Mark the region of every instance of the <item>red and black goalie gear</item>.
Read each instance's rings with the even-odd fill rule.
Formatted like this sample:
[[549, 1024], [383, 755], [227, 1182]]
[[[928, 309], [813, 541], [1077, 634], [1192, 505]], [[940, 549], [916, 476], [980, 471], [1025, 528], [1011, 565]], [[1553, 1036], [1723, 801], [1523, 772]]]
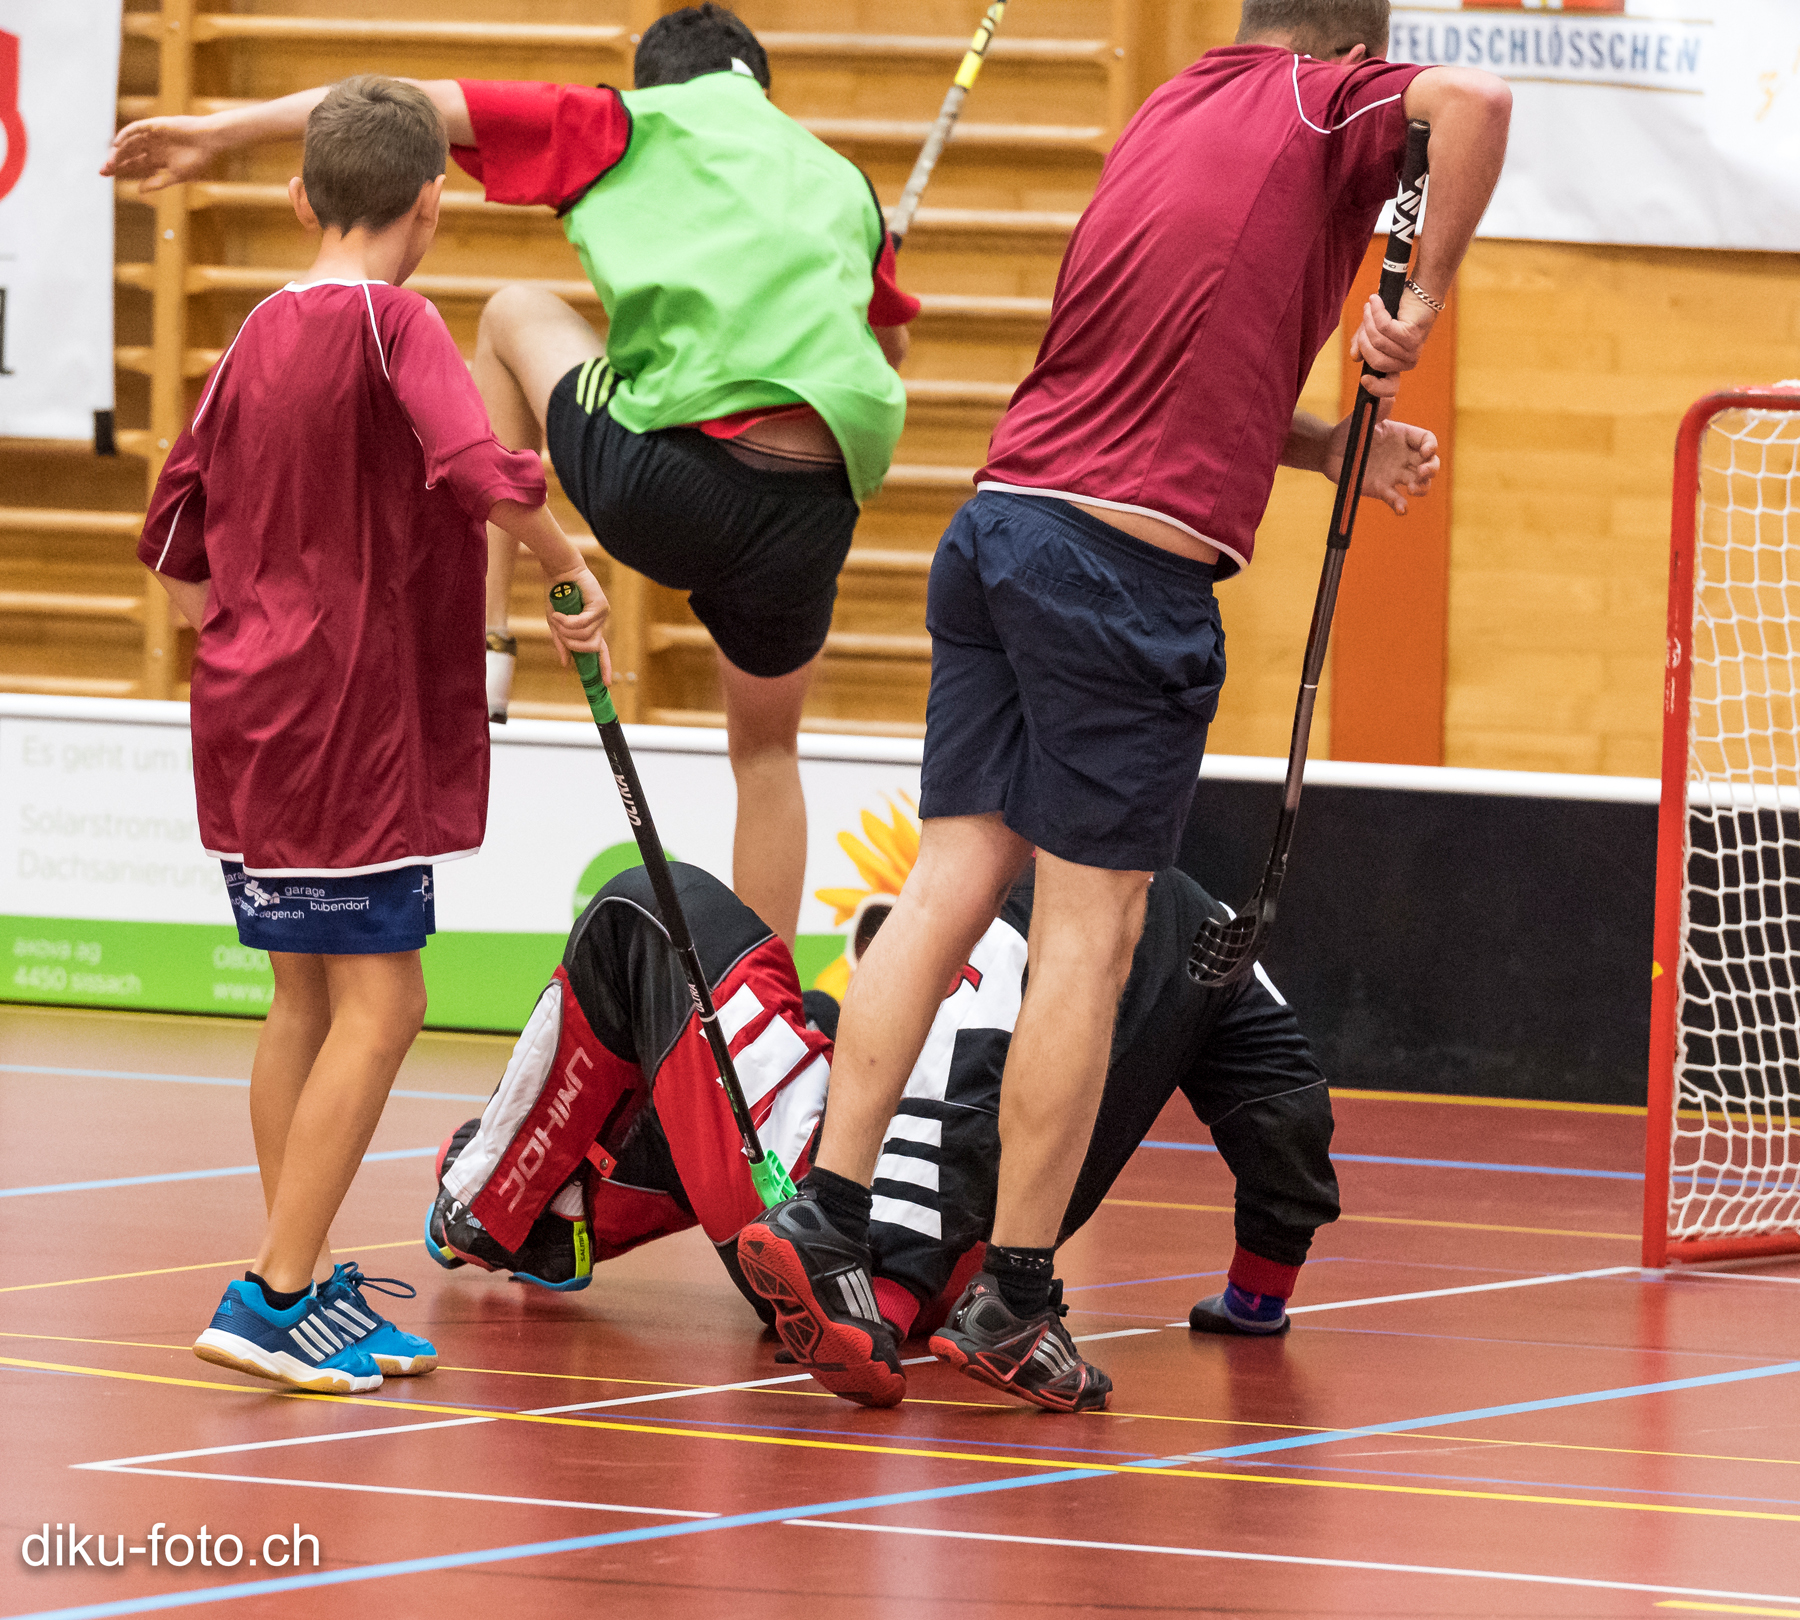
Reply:
[[[573, 1183], [584, 1191], [595, 1261], [611, 1258], [647, 1241], [701, 1224], [716, 1244], [733, 1239], [745, 1221], [762, 1210], [723, 1089], [677, 960], [661, 928], [646, 875], [637, 867], [610, 880], [572, 929], [563, 962], [539, 999], [473, 1140], [445, 1170], [444, 1185], [503, 1247], [516, 1249], [553, 1200]], [[675, 862], [671, 868], [760, 1138], [799, 1177], [824, 1107], [830, 1040], [807, 1027], [797, 977], [785, 946], [725, 886], [698, 869]]]
[[650, 1100], [650, 1090], [640, 1069], [608, 1049], [593, 1032], [572, 990], [565, 968], [559, 966], [521, 1035], [502, 1081], [483, 1113], [479, 1133], [447, 1169], [444, 1183], [505, 1249], [519, 1250], [537, 1219], [581, 1167], [595, 1143], [617, 1150]]

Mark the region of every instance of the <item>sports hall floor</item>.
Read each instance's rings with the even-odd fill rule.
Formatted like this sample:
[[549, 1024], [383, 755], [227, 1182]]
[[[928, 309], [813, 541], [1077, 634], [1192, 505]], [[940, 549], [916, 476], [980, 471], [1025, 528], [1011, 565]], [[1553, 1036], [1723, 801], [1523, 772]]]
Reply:
[[[1229, 1177], [1180, 1102], [1126, 1172], [1111, 1202], [1064, 1253], [1075, 1330], [1116, 1380], [1115, 1410], [1075, 1419], [1004, 1404], [931, 1362], [913, 1368], [909, 1402], [891, 1413], [853, 1409], [782, 1367], [697, 1232], [603, 1266], [587, 1292], [561, 1298], [428, 1262], [418, 1238], [436, 1143], [484, 1100], [509, 1047], [501, 1038], [428, 1035], [419, 1041], [336, 1230], [341, 1253], [422, 1290], [392, 1314], [437, 1341], [441, 1369], [354, 1400], [277, 1394], [197, 1362], [187, 1347], [254, 1246], [260, 1213], [243, 1088], [256, 1026], [224, 1021], [0, 1008], [0, 1421], [5, 1463], [1, 1613], [122, 1615], [219, 1602], [236, 1616], [678, 1616], [1109, 1615], [1650, 1616], [1697, 1613], [1800, 1616], [1800, 1263], [1647, 1278], [1636, 1270], [1641, 1119], [1621, 1112], [1348, 1095], [1339, 1098], [1338, 1160], [1348, 1216], [1320, 1236], [1286, 1340], [1219, 1342], [1175, 1325], [1230, 1258]], [[247, 1551], [237, 1569], [171, 1569], [127, 1552], [124, 1569], [26, 1568], [24, 1537], [67, 1522], [144, 1547], [147, 1533], [236, 1535]], [[296, 1525], [320, 1544], [297, 1576], [247, 1561]]]

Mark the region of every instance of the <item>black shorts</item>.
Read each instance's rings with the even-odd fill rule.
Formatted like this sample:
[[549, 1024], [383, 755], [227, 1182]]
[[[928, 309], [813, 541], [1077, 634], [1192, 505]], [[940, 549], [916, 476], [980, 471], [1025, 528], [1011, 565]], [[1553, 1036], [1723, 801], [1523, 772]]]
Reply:
[[1063, 860], [1103, 869], [1153, 871], [1174, 862], [1225, 674], [1224, 638], [1212, 589], [1213, 567], [1141, 542], [1060, 499], [985, 491], [962, 508], [941, 540], [930, 572], [927, 616], [933, 651], [919, 809], [926, 818], [999, 812], [1011, 830]]
[[608, 555], [667, 587], [687, 592], [690, 606], [732, 665], [754, 676], [777, 677], [799, 669], [819, 652], [829, 629], [840, 573], [859, 511], [844, 470], [763, 471], [741, 463], [721, 443], [690, 427], [635, 434], [612, 418], [600, 389], [586, 409], [576, 391], [584, 367], [575, 367], [558, 382], [547, 405], [547, 446], [562, 487]]

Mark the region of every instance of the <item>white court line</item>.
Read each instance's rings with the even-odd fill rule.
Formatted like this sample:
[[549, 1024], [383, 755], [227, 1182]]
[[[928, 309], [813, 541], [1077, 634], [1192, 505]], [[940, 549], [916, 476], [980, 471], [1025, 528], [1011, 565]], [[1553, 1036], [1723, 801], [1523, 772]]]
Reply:
[[279, 1439], [71, 1464], [71, 1468], [98, 1471], [125, 1470], [128, 1466], [381, 1436], [455, 1427], [485, 1425], [517, 1416], [530, 1417], [559, 1415], [798, 1382], [810, 1379], [809, 1372], [733, 1383], [672, 1390], [488, 1416], [473, 1416], [408, 1423], [304, 1437]]
[[780, 1520], [783, 1525], [1083, 1550], [1130, 1552], [1189, 1558], [1366, 1571], [1387, 1574], [1408, 1574], [1664, 1595], [1737, 1600], [1769, 1604], [1800, 1604], [1800, 1597], [1576, 1577], [1302, 1556], [1114, 1542], [1067, 1539], [813, 1519]]
[[[1163, 1330], [1158, 1328], [1134, 1328], [1100, 1333], [1071, 1336], [1074, 1343], [1083, 1343], [1156, 1333]], [[1185, 1319], [1180, 1325], [1187, 1326]]]
[[[1465, 1285], [1441, 1289], [1362, 1298], [1291, 1307], [1287, 1314], [1294, 1315], [1364, 1306], [1403, 1302], [1539, 1286], [1559, 1282], [1635, 1274], [1642, 1269], [1637, 1266], [1616, 1266], [1578, 1272], [1546, 1275], [1475, 1285]], [[1185, 1327], [1189, 1324], [1184, 1319], [1164, 1325], [1168, 1327]]]
[[346, 1482], [197, 1472], [169, 1469], [113, 1467], [107, 1471], [167, 1478], [275, 1485], [513, 1505], [574, 1509], [629, 1514], [700, 1519], [718, 1517], [716, 1512], [488, 1494]]

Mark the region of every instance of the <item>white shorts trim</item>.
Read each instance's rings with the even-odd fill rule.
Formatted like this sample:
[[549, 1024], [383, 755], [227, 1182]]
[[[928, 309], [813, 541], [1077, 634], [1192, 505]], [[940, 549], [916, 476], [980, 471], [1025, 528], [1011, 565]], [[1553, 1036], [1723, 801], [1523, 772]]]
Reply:
[[278, 878], [303, 877], [339, 878], [373, 874], [419, 865], [434, 865], [473, 856], [480, 852], [478, 847], [439, 854], [409, 855], [385, 862], [349, 867], [269, 868], [253, 868], [248, 866], [242, 854], [203, 849], [203, 853], [215, 859], [243, 864], [247, 876]]

